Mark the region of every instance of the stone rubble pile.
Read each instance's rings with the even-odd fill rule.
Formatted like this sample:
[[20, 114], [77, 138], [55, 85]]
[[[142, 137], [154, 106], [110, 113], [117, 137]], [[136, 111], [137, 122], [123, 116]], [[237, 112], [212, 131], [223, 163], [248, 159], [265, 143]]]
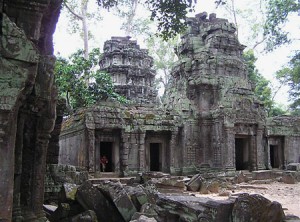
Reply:
[[[297, 218], [293, 217], [286, 218], [283, 210], [281, 204], [275, 201], [271, 201], [258, 194], [251, 195], [246, 193], [233, 195], [225, 200], [216, 200], [205, 197], [197, 197], [195, 193], [219, 193], [220, 196], [224, 187], [229, 188], [236, 189], [236, 184], [251, 179], [241, 172], [232, 177], [224, 175], [219, 177], [212, 176], [217, 174], [221, 175], [223, 173], [207, 173], [194, 175], [192, 178], [187, 177], [171, 176], [165, 173], [153, 172], [149, 172], [128, 180], [127, 184], [120, 183], [117, 178], [110, 180], [99, 180], [94, 184], [88, 180], [79, 185], [73, 185], [69, 183], [64, 183], [60, 193], [57, 208], [49, 205], [43, 205], [49, 221], [70, 221], [74, 222], [79, 221], [135, 222], [142, 221], [148, 222], [161, 221], [218, 221], [222, 222], [229, 221], [286, 221]], [[262, 172], [262, 180], [269, 176]], [[256, 172], [256, 177], [260, 173]]]

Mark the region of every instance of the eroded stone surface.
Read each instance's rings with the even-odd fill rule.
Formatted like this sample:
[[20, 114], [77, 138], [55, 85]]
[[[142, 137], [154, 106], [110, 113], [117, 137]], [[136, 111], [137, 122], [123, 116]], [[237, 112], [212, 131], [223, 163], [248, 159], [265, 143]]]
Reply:
[[0, 10], [0, 52], [1, 56], [0, 61], [0, 173], [1, 180], [0, 185], [0, 221], [25, 220], [43, 220], [44, 216], [43, 208], [44, 192], [44, 178], [46, 167], [47, 150], [50, 134], [54, 127], [56, 115], [56, 90], [54, 86], [54, 76], [53, 71], [55, 59], [53, 51], [52, 37], [60, 10], [61, 0], [50, 1], [46, 0], [24, 2], [19, 0], [2, 0]]

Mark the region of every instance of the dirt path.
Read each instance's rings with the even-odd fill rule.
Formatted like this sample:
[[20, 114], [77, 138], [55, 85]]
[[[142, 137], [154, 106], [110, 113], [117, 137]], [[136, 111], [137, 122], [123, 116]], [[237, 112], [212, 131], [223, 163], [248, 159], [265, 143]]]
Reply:
[[[270, 184], [255, 184], [255, 185], [244, 183], [238, 184], [234, 190], [228, 190], [231, 196], [240, 193], [259, 194], [263, 196], [272, 201], [276, 201], [282, 204], [285, 214], [292, 214], [300, 217], [300, 183], [294, 184], [289, 184], [274, 182]], [[216, 199], [227, 199], [228, 197], [219, 196], [218, 194], [209, 194], [205, 195], [201, 194], [197, 194], [197, 196], [201, 196], [210, 197]]]

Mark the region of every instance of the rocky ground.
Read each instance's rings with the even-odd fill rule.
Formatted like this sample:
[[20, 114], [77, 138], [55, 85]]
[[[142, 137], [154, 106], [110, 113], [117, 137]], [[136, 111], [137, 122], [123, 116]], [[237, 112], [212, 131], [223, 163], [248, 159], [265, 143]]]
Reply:
[[[197, 196], [209, 197], [215, 199], [227, 199], [238, 194], [243, 193], [255, 194], [259, 194], [272, 201], [276, 201], [282, 204], [285, 214], [292, 214], [300, 217], [300, 183], [292, 184], [287, 184], [280, 182], [275, 181], [268, 184], [260, 184], [242, 183], [232, 187], [232, 189], [227, 189], [222, 191], [218, 194], [194, 194]], [[224, 195], [226, 196], [219, 196]]]

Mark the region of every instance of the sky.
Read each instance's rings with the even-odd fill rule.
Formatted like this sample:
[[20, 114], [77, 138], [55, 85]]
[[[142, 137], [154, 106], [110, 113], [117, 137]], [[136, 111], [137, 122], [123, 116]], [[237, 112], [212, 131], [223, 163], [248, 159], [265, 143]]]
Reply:
[[[292, 51], [300, 48], [300, 44], [296, 42], [295, 44], [283, 47], [270, 53], [262, 53], [262, 48], [256, 49], [255, 54], [258, 58], [256, 65], [260, 73], [266, 78], [271, 81], [274, 86], [278, 86], [278, 82], [274, 77], [276, 71], [282, 67], [287, 63]], [[99, 10], [103, 20], [94, 24], [90, 24], [89, 28], [93, 31], [94, 39], [89, 42], [91, 48], [99, 47], [102, 50], [104, 42], [114, 36], [123, 36], [126, 34], [120, 29], [121, 25], [121, 20], [110, 12], [103, 10]], [[78, 49], [83, 48], [83, 43], [78, 34], [70, 34], [68, 30], [70, 26], [65, 12], [63, 11], [59, 19], [54, 36], [54, 44], [55, 54], [67, 57]], [[232, 20], [228, 14], [224, 9], [216, 8], [214, 4], [214, 0], [198, 0], [195, 8], [195, 12], [189, 14], [191, 17], [198, 13], [205, 11], [209, 13], [216, 13], [219, 18], [226, 18], [230, 21]], [[288, 100], [287, 87], [282, 87], [275, 97], [276, 102], [284, 105], [288, 105]], [[242, 25], [239, 29], [239, 41], [243, 44], [247, 45], [251, 40], [247, 34], [248, 30]], [[298, 36], [300, 20], [298, 15], [294, 24], [290, 24], [287, 28], [291, 35], [296, 37]], [[247, 0], [236, 1], [237, 6], [244, 10], [257, 7], [253, 1]], [[145, 47], [143, 43], [143, 38], [137, 39], [142, 48]], [[258, 12], [257, 14], [257, 20], [261, 19]], [[90, 6], [95, 9], [94, 5]], [[89, 1], [93, 4], [93, 0]]]

